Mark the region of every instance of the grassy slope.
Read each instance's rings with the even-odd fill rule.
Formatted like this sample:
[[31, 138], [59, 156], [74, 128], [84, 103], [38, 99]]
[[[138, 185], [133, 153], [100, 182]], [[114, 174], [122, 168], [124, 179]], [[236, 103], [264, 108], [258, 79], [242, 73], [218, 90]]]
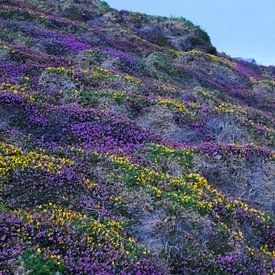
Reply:
[[181, 273], [224, 274], [271, 274], [274, 251], [274, 153], [274, 67], [264, 67], [242, 62], [217, 54], [207, 34], [185, 19], [154, 17], [141, 14], [113, 10], [100, 1], [23, 1], [2, 1], [0, 16], [0, 156], [0, 270], [6, 273], [29, 271], [33, 274], [94, 274], [112, 273], [153, 274]]

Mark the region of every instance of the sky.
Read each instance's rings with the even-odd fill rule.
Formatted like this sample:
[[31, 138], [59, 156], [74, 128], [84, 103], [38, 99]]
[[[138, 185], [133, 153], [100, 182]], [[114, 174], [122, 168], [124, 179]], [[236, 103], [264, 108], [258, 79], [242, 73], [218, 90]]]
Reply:
[[190, 20], [208, 33], [213, 44], [219, 52], [224, 52], [233, 57], [254, 58], [258, 64], [269, 65], [275, 65], [275, 0], [106, 0], [111, 7], [118, 9], [123, 9], [141, 12], [152, 15], [172, 16], [183, 17]]

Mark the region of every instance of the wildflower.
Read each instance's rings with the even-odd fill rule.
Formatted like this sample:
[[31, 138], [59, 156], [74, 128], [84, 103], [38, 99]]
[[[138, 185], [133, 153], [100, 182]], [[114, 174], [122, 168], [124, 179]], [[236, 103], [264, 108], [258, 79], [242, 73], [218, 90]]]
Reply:
[[118, 196], [114, 198], [114, 202], [119, 202], [121, 200], [121, 196]]

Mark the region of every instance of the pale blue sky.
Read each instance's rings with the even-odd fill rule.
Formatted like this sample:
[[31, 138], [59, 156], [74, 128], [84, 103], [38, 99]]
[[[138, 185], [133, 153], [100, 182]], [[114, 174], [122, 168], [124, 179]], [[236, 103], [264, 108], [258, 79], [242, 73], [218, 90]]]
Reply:
[[107, 0], [110, 6], [117, 9], [125, 9], [133, 11], [137, 11], [153, 15], [174, 16], [182, 16], [201, 26], [210, 35], [212, 43], [219, 52], [224, 52], [233, 57], [255, 58], [258, 63], [268, 65], [275, 65], [275, 0], [167, 0]]

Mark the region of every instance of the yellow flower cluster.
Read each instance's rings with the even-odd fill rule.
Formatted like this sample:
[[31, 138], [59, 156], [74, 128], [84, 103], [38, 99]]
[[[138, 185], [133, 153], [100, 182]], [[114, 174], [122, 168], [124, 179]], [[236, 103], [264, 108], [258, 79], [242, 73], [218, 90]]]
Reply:
[[176, 58], [177, 57], [179, 57], [183, 55], [184, 53], [181, 51], [168, 48], [165, 49], [168, 50], [168, 51], [172, 56]]
[[111, 78], [118, 79], [122, 79], [133, 84], [140, 84], [140, 80], [134, 77], [127, 74], [124, 74], [124, 75], [111, 72], [110, 70], [102, 68], [95, 68], [92, 72], [88, 70], [82, 70], [81, 72], [85, 75], [91, 75], [92, 78], [97, 79], [113, 79]]
[[68, 148], [69, 149], [74, 152], [77, 152], [83, 154], [85, 152], [83, 148], [79, 147], [74, 147], [69, 145]]
[[11, 144], [7, 144], [3, 142], [0, 142], [0, 154], [3, 155], [8, 156], [12, 155], [16, 155], [23, 154], [23, 150], [22, 149]]
[[98, 185], [90, 180], [88, 179], [83, 178], [83, 182], [85, 186], [89, 189], [95, 189]]
[[266, 216], [262, 211], [252, 208], [238, 199], [236, 200], [234, 200], [234, 205], [239, 207], [244, 210], [252, 214], [256, 214], [258, 219], [263, 220], [261, 221], [265, 221], [266, 220]]
[[196, 110], [200, 108], [200, 105], [199, 104], [194, 102], [190, 102], [189, 104], [188, 102], [188, 106], [190, 106], [192, 110]]
[[119, 97], [127, 95], [126, 94], [126, 92], [114, 92], [113, 95], [115, 97]]
[[123, 157], [115, 155], [111, 155], [111, 161], [115, 163], [124, 164], [129, 164], [131, 163], [129, 159], [130, 158], [124, 157]]
[[164, 84], [160, 87], [162, 88], [164, 92], [175, 92], [176, 91], [176, 87], [172, 86], [173, 85], [168, 86]]
[[31, 167], [35, 169], [44, 170], [51, 173], [57, 172], [58, 174], [62, 169], [62, 165], [67, 165], [69, 166], [73, 164], [73, 162], [69, 160], [62, 158], [56, 158], [34, 152], [28, 152], [24, 153], [21, 149], [10, 144], [7, 144], [3, 142], [0, 142], [0, 174], [5, 175], [11, 171], [17, 168], [24, 169], [28, 167]]
[[[56, 226], [60, 226], [62, 227], [69, 223], [70, 225], [74, 222], [85, 228], [87, 233], [86, 240], [90, 243], [94, 243], [96, 235], [100, 235], [110, 242], [115, 248], [119, 249], [124, 248], [123, 240], [127, 240], [130, 244], [135, 245], [136, 241], [132, 238], [126, 239], [125, 238], [122, 233], [123, 229], [123, 223], [112, 219], [101, 222], [97, 220], [92, 217], [89, 217], [80, 213], [65, 209], [53, 203], [50, 202], [46, 205], [39, 205], [38, 208], [39, 211], [35, 213], [27, 212], [22, 210], [14, 211], [14, 213], [18, 215], [25, 221], [34, 224], [35, 227], [38, 228], [43, 225], [41, 223], [46, 221]], [[38, 248], [37, 252], [40, 253], [42, 249]], [[48, 233], [48, 237], [50, 237], [52, 233]], [[102, 242], [97, 245], [101, 246]]]
[[190, 155], [193, 151], [194, 153], [195, 149], [180, 149], [182, 150], [173, 149], [169, 147], [159, 144], [153, 143], [155, 144], [150, 144], [150, 146], [152, 146], [154, 148], [158, 149], [167, 154], [174, 154], [183, 152], [186, 155]]
[[[195, 205], [200, 209], [206, 209], [211, 212], [212, 207], [214, 203], [222, 202], [222, 195], [216, 190], [210, 186], [205, 178], [198, 174], [191, 173], [187, 175], [186, 179], [181, 177], [177, 178], [172, 178], [170, 181], [174, 187], [180, 186], [184, 190], [188, 191], [183, 194], [179, 193], [172, 192], [171, 194], [177, 201], [186, 202], [191, 202]], [[206, 192], [212, 195], [212, 200], [205, 200], [202, 195]]]
[[158, 188], [154, 186], [149, 184], [145, 184], [145, 188], [146, 187], [150, 190], [155, 194], [156, 198], [160, 198], [162, 194], [162, 191]]
[[[90, 228], [88, 228], [88, 233], [90, 232], [93, 236], [95, 233], [104, 237], [110, 241], [117, 249], [122, 248], [123, 248], [123, 235], [122, 237], [120, 233], [121, 227], [121, 223], [116, 221], [112, 220], [106, 224], [106, 225], [96, 220], [95, 220], [91, 222]], [[87, 241], [88, 239], [88, 242], [93, 242], [92, 237], [88, 235]]]
[[121, 196], [117, 196], [114, 198], [114, 202], [120, 202], [122, 197]]
[[235, 67], [235, 63], [228, 60], [228, 59], [214, 55], [206, 53], [193, 49], [193, 50], [185, 53], [187, 54], [189, 53], [203, 57], [208, 57], [211, 61], [215, 63], [219, 63], [224, 65], [232, 69], [236, 68]]
[[240, 239], [240, 240], [244, 238], [244, 233], [243, 235], [242, 231], [234, 231], [233, 233], [233, 237], [236, 239]]
[[134, 77], [129, 75], [130, 74], [125, 74], [123, 77], [123, 79], [128, 80], [128, 81], [133, 83], [136, 84], [140, 84], [140, 80], [138, 80], [138, 79]]
[[47, 67], [45, 70], [49, 72], [54, 72], [61, 73], [66, 72], [66, 69], [63, 67]]
[[[65, 68], [66, 67], [49, 67], [45, 68], [45, 71], [51, 73], [62, 74], [68, 76], [73, 80], [78, 80], [76, 71], [73, 65], [69, 61], [70, 66]], [[79, 91], [75, 90], [76, 93], [79, 93], [77, 92]]]
[[179, 112], [183, 112], [182, 113], [187, 111], [187, 109], [182, 103], [172, 99], [163, 99], [159, 101], [158, 100], [158, 104], [163, 105], [171, 106], [176, 108]]
[[9, 46], [3, 43], [2, 42], [0, 38], [0, 46], [2, 49], [9, 50], [11, 49]]
[[[100, 78], [106, 76], [108, 77], [110, 75], [112, 75], [112, 74], [109, 70], [101, 68], [97, 68], [93, 73], [92, 71], [92, 77], [95, 78]], [[82, 73], [87, 74], [89, 74], [89, 71], [88, 70], [84, 70], [83, 72], [82, 70]], [[113, 75], [118, 77], [119, 77], [118, 73], [117, 75]]]
[[89, 74], [89, 70], [85, 69], [81, 71], [83, 72], [82, 73], [85, 75]]
[[220, 60], [218, 56], [213, 55], [205, 53], [195, 49], [192, 50], [188, 52], [186, 52], [186, 54], [190, 54], [189, 53], [200, 56], [204, 57], [205, 56], [210, 58], [211, 60], [211, 61], [215, 62], [219, 62]]
[[87, 218], [85, 215], [68, 210], [66, 210], [57, 205], [53, 203], [50, 202], [46, 205], [39, 205], [38, 208], [39, 212], [36, 212], [35, 214], [31, 212], [27, 212], [23, 210], [14, 211], [14, 213], [19, 215], [22, 219], [26, 221], [26, 222], [33, 223], [38, 227], [41, 225], [41, 221], [45, 220], [44, 219], [44, 215], [47, 215], [46, 220], [52, 224], [57, 224], [61, 226], [63, 226], [68, 222], [76, 221]]
[[[263, 244], [260, 248], [260, 250], [263, 254], [267, 255], [270, 255], [271, 257], [271, 253], [269, 252], [269, 248], [267, 244], [264, 245]], [[275, 252], [274, 250], [272, 254], [275, 254]]]
[[20, 95], [24, 97], [32, 102], [35, 100], [32, 96], [28, 94], [24, 88], [18, 85], [14, 85], [7, 83], [2, 83], [0, 86], [0, 93], [5, 94], [7, 94], [9, 92]]
[[213, 109], [214, 110], [224, 113], [235, 113], [237, 112], [245, 114], [248, 112], [247, 108], [243, 107], [240, 106], [240, 105], [228, 103], [221, 103], [221, 104], [214, 106]]
[[269, 246], [266, 244], [262, 245], [259, 249], [254, 249], [247, 245], [246, 248], [252, 256], [253, 255], [256, 253], [260, 253], [259, 252], [267, 256], [274, 258], [275, 256], [275, 251], [274, 249], [271, 253], [269, 250]]
[[[222, 204], [227, 211], [233, 211], [240, 208], [252, 214], [256, 215], [258, 219], [265, 221], [265, 215], [260, 211], [252, 208], [238, 200], [233, 201], [226, 197], [216, 189], [211, 186], [205, 178], [198, 174], [194, 173], [190, 173], [185, 177], [173, 177], [167, 174], [149, 169], [129, 162], [129, 160], [122, 157], [112, 157], [112, 161], [120, 166], [121, 170], [125, 171], [132, 176], [134, 183], [142, 186], [148, 188], [156, 194], [156, 197], [165, 196], [172, 198], [178, 202], [188, 203], [192, 203], [192, 205], [196, 205], [197, 208], [211, 212], [214, 205]], [[167, 187], [170, 190], [172, 187], [172, 191], [167, 191]], [[218, 220], [220, 215], [215, 215]]]

